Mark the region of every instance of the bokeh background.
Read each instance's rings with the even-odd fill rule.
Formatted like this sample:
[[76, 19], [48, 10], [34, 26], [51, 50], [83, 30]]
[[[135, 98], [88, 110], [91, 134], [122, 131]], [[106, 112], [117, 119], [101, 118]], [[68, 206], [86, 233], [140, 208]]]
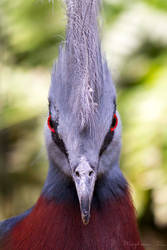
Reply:
[[[101, 32], [103, 50], [106, 55], [118, 93], [118, 109], [121, 114], [123, 125], [123, 146], [121, 160], [121, 168], [130, 183], [135, 204], [143, 242], [147, 250], [167, 249], [167, 109], [167, 0], [104, 0], [100, 22], [102, 27]], [[48, 166], [43, 133], [43, 129], [47, 116], [47, 109], [48, 103], [47, 98], [50, 80], [50, 74], [53, 62], [58, 54], [58, 46], [65, 38], [65, 26], [66, 22], [64, 6], [61, 1], [33, 0], [0, 0], [0, 7], [0, 220], [19, 214], [34, 204], [39, 195], [47, 173]]]

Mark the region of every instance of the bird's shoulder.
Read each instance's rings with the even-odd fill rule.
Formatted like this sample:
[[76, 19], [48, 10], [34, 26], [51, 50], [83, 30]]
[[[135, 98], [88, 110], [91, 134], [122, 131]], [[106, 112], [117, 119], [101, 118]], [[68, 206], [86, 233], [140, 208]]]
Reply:
[[32, 208], [29, 209], [20, 215], [13, 217], [10, 218], [0, 222], [0, 239], [2, 239], [6, 233], [8, 233], [16, 224], [27, 216], [29, 215], [29, 214], [32, 210]]

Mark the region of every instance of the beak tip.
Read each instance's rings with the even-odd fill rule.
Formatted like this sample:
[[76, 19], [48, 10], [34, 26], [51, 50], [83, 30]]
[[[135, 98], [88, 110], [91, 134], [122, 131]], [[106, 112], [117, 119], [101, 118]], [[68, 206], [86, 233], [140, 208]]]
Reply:
[[88, 222], [83, 222], [84, 226], [87, 226], [89, 224], [89, 220]]
[[89, 214], [86, 215], [82, 214], [82, 221], [85, 226], [89, 224], [90, 216]]

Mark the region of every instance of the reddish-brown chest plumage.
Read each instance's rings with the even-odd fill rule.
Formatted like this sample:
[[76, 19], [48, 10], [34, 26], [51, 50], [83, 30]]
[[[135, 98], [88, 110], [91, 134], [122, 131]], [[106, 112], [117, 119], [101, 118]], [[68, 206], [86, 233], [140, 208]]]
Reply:
[[139, 237], [136, 226], [134, 210], [130, 199], [128, 193], [123, 197], [106, 201], [101, 207], [93, 207], [91, 213], [91, 218], [90, 223], [86, 226], [83, 225], [81, 220], [79, 207], [68, 203], [57, 204], [54, 200], [50, 201], [44, 197], [40, 197], [33, 211], [24, 219], [16, 225], [10, 233], [5, 237], [3, 250], [42, 250], [40, 249], [48, 250], [54, 249], [55, 250], [128, 250], [143, 249]]

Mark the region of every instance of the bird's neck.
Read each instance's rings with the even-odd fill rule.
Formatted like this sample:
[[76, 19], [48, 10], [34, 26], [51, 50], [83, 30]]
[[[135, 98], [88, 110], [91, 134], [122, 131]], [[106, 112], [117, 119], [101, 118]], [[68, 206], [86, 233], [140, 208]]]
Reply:
[[127, 189], [123, 196], [114, 199], [108, 200], [99, 206], [92, 206], [91, 217], [89, 224], [86, 226], [83, 225], [81, 220], [79, 206], [75, 204], [67, 202], [62, 202], [58, 203], [54, 200], [49, 200], [47, 197], [41, 196], [33, 210], [26, 218], [17, 224], [11, 232], [10, 241], [8, 241], [8, 249], [14, 249], [21, 250], [30, 249], [34, 250], [44, 249], [48, 250], [51, 249], [58, 250], [62, 249], [67, 250], [76, 250], [80, 249], [85, 250], [113, 250], [111, 249], [118, 250], [122, 249], [125, 250], [139, 250], [143, 249], [140, 242], [139, 235], [137, 230], [134, 209]]
[[[87, 226], [83, 225], [80, 214], [79, 203], [74, 200], [71, 200], [70, 196], [74, 191], [73, 189], [70, 195], [71, 186], [62, 187], [63, 179], [59, 178], [58, 184], [54, 185], [50, 183], [46, 183], [42, 194], [31, 213], [14, 227], [10, 235], [10, 239], [6, 249], [14, 249], [21, 250], [30, 249], [34, 250], [43, 249], [49, 250], [50, 249], [58, 250], [62, 249], [67, 250], [99, 250], [121, 250], [119, 249], [128, 250], [139, 250], [144, 249], [141, 244], [136, 224], [135, 213], [127, 186], [116, 196], [105, 196], [103, 200], [99, 199], [105, 190], [106, 189], [101, 190], [102, 180], [97, 188], [92, 206], [90, 222]], [[57, 196], [53, 197], [53, 192], [59, 192], [61, 193]], [[68, 196], [65, 195], [65, 190], [69, 192]], [[63, 199], [59, 199], [62, 194]], [[47, 188], [51, 189], [46, 192]]]

